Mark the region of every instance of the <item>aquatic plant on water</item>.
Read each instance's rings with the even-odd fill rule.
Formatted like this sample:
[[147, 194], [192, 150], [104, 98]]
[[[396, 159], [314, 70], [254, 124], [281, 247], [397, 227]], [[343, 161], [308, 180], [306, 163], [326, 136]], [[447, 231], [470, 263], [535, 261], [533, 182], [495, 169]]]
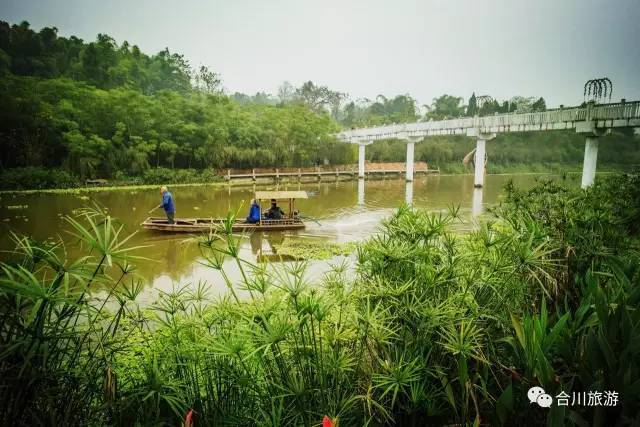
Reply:
[[298, 260], [313, 260], [311, 259], [324, 260], [339, 256], [347, 256], [354, 252], [357, 246], [356, 242], [340, 243], [329, 242], [315, 239], [295, 239], [287, 238], [281, 243], [273, 244], [276, 254], [286, 258]]

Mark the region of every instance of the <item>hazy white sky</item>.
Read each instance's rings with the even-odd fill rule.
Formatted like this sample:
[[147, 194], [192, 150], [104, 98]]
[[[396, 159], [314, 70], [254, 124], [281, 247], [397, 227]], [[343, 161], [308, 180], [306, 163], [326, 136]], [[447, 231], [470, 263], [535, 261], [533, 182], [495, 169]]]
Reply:
[[26, 19], [35, 28], [55, 25], [62, 36], [74, 35], [92, 41], [99, 32], [110, 34], [119, 43], [126, 39], [148, 53], [155, 53], [165, 47], [183, 54], [194, 65], [204, 64], [221, 74], [225, 88], [230, 92], [275, 92], [284, 79], [298, 85], [307, 79], [350, 94], [354, 98], [409, 93], [423, 104], [444, 93], [462, 96], [467, 99], [473, 91], [503, 99], [516, 95], [545, 97], [548, 106], [581, 103], [584, 82], [589, 78], [607, 76], [614, 82], [614, 98], [640, 99], [640, 0], [356, 0], [231, 0], [227, 1], [195, 0], [0, 0], [0, 18], [15, 24]]

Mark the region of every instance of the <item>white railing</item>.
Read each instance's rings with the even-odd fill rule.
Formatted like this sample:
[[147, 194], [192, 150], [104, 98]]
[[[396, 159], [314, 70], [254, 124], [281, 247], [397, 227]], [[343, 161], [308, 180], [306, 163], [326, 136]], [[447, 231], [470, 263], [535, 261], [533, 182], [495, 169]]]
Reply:
[[543, 112], [515, 114], [506, 114], [493, 116], [479, 117], [478, 128], [506, 127], [526, 125], [540, 125], [553, 123], [572, 122], [584, 120], [586, 113], [586, 109], [582, 108], [573, 108]]
[[591, 119], [600, 120], [634, 119], [640, 118], [640, 101], [634, 101], [636, 102], [610, 104], [594, 106], [590, 112]]
[[490, 116], [410, 123], [356, 129], [340, 132], [337, 137], [348, 142], [357, 142], [406, 137], [421, 137], [445, 134], [463, 134], [468, 129], [477, 129], [481, 131], [487, 129], [519, 130], [523, 127], [531, 127], [566, 123], [566, 128], [575, 127], [575, 122], [590, 120], [621, 120], [640, 119], [640, 101], [607, 104], [551, 110], [543, 112], [527, 113], [518, 114], [514, 113]]

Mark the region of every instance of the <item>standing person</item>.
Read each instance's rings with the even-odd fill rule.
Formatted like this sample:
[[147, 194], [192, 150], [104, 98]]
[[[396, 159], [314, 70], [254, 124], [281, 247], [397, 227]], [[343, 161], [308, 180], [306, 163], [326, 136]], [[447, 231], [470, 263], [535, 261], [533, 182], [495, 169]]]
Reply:
[[248, 223], [256, 223], [260, 221], [261, 215], [261, 211], [260, 206], [255, 199], [251, 199], [251, 203], [249, 215], [246, 219], [247, 224]]
[[158, 208], [162, 207], [166, 213], [167, 219], [168, 224], [174, 224], [175, 207], [172, 194], [168, 190], [166, 186], [161, 186], [160, 190], [162, 197], [162, 203], [158, 207]]

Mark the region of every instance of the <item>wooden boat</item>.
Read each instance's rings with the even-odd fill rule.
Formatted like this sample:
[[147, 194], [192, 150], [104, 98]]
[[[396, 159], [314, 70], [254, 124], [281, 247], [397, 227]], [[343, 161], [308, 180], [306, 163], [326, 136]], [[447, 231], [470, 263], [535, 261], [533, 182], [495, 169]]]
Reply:
[[[173, 224], [168, 224], [166, 217], [149, 217], [144, 220], [141, 225], [145, 229], [169, 232], [179, 232], [186, 233], [207, 232], [213, 229], [218, 229], [224, 220], [220, 218], [185, 218], [175, 219]], [[291, 218], [292, 219], [267, 220], [263, 220], [259, 223], [247, 223], [243, 220], [236, 220], [232, 227], [233, 232], [268, 231], [303, 229], [305, 228], [305, 224], [301, 219]]]
[[[294, 209], [295, 199], [305, 199], [309, 197], [305, 191], [257, 191], [254, 198], [259, 202], [265, 200], [288, 201], [289, 211], [280, 219], [266, 219], [263, 215], [260, 221], [256, 223], [248, 223], [243, 219], [237, 219], [231, 228], [235, 232], [268, 231], [277, 231], [303, 229], [305, 228], [305, 224]], [[220, 228], [225, 220], [222, 218], [175, 218], [173, 224], [169, 224], [166, 217], [148, 217], [140, 224], [144, 229], [175, 233], [191, 233], [208, 232]]]

